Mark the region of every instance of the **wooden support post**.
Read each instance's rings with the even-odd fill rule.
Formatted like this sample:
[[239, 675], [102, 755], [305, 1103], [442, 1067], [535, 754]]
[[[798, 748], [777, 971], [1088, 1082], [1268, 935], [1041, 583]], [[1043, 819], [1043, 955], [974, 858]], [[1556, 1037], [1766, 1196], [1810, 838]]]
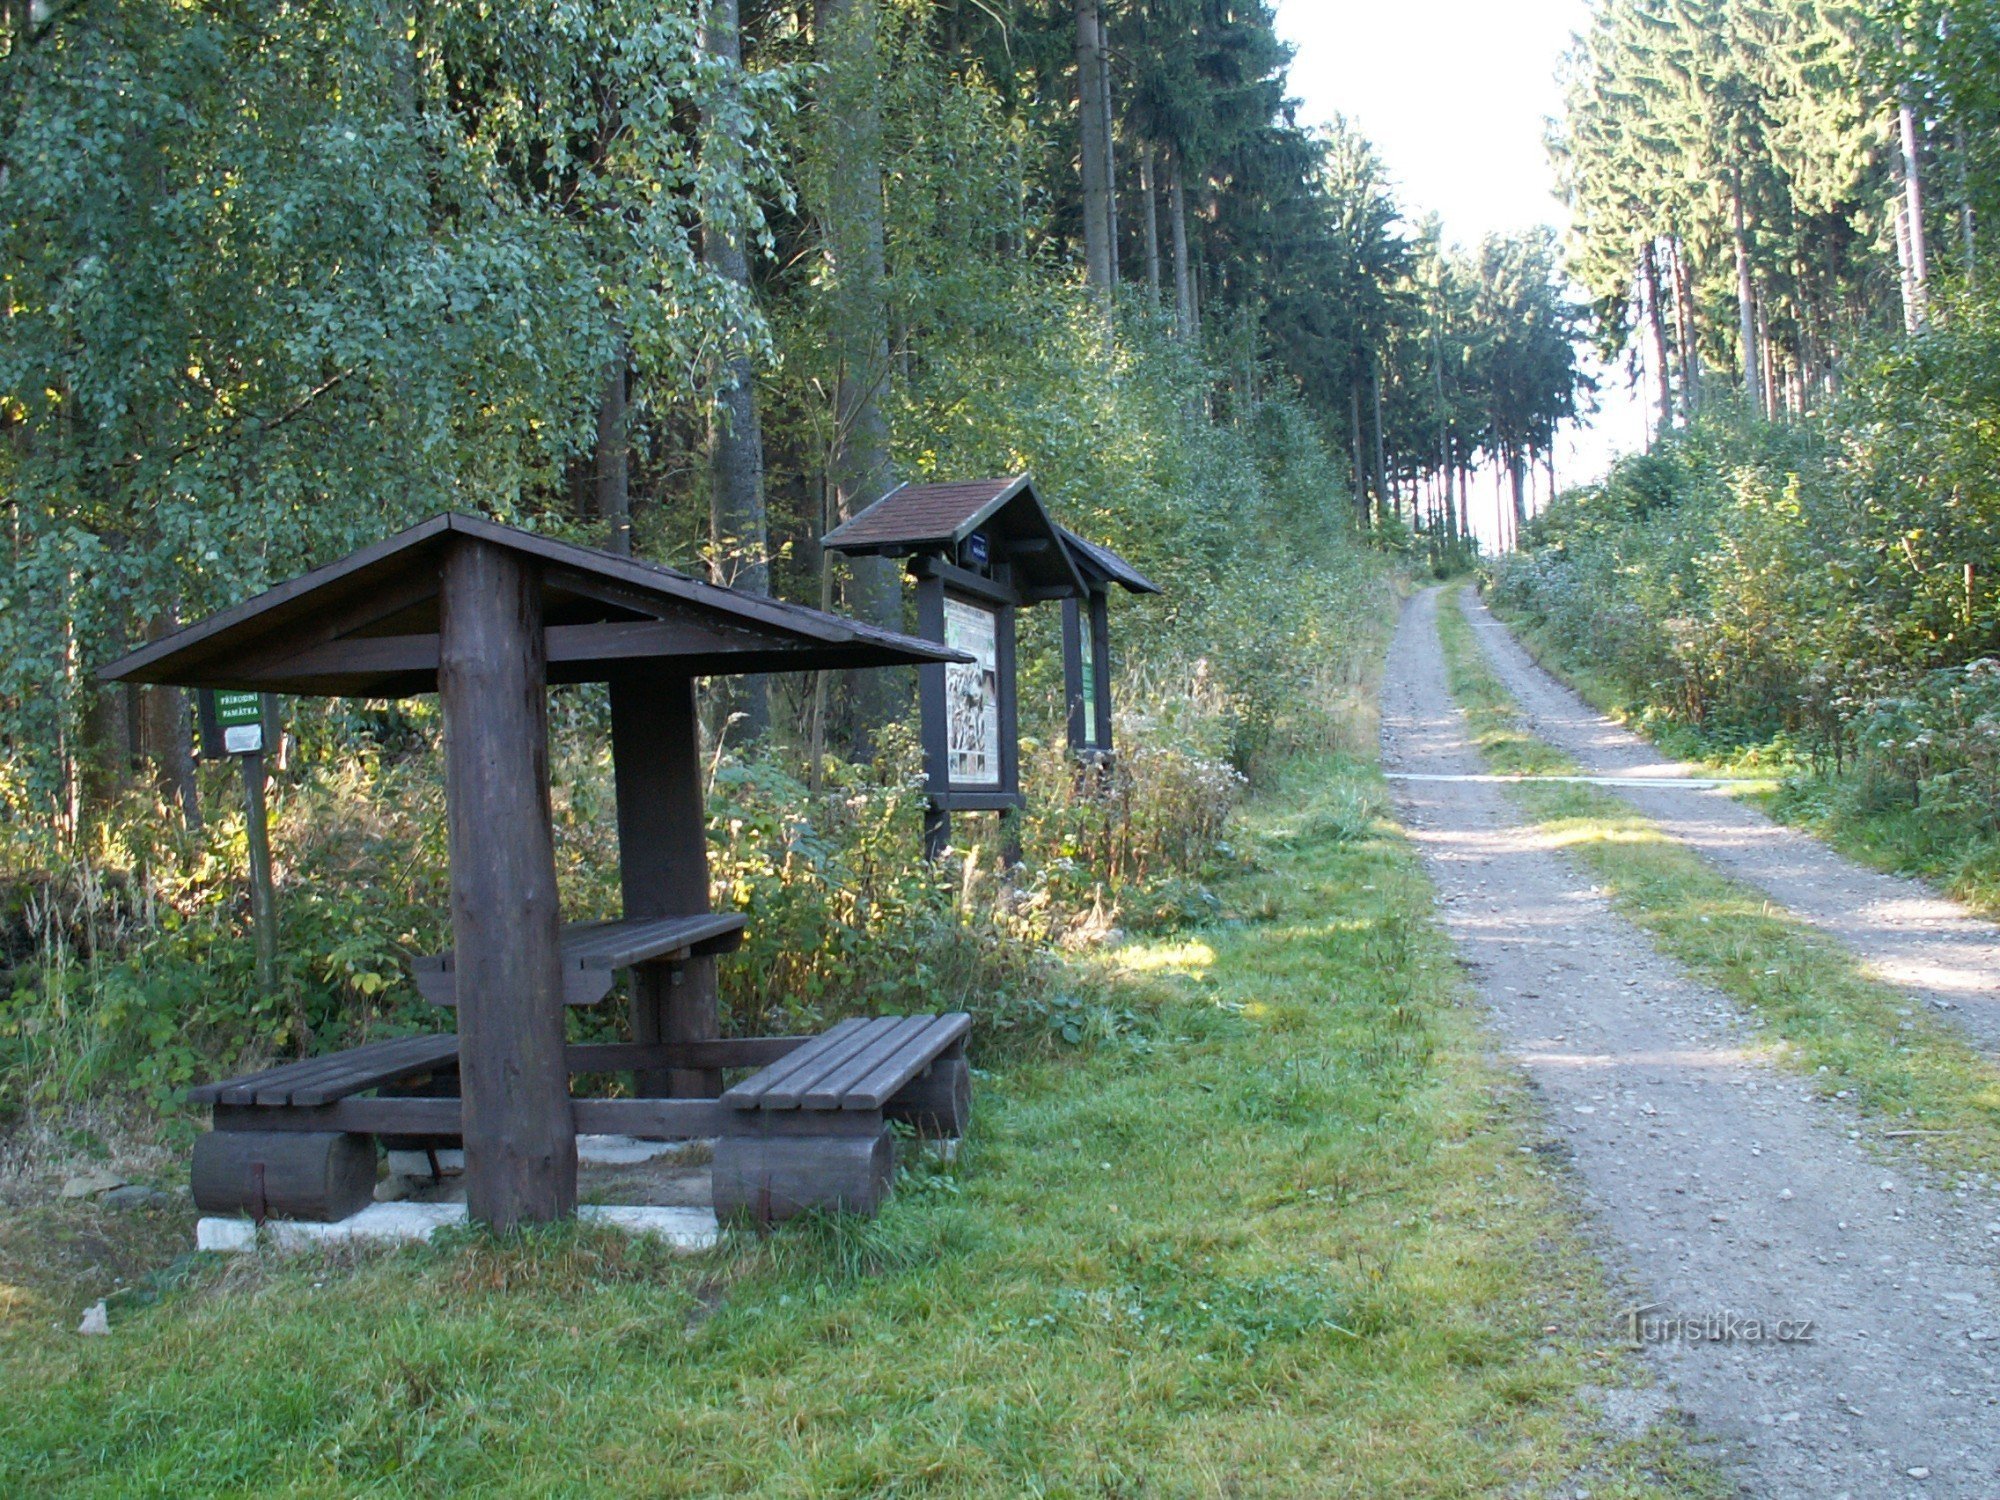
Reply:
[[1088, 617], [1094, 673], [1095, 712], [1098, 746], [1108, 756], [1115, 748], [1112, 713], [1112, 663], [1108, 619], [1109, 590], [1098, 590], [1090, 595]]
[[[924, 851], [928, 860], [941, 858], [951, 839], [951, 817], [944, 800], [950, 794], [948, 668], [940, 662], [919, 666], [921, 739], [928, 792], [931, 800], [925, 816]], [[916, 582], [918, 636], [940, 644], [946, 641], [945, 597], [943, 580], [936, 575], [919, 575]]]
[[[1010, 790], [1019, 787], [1019, 742], [1018, 723], [1016, 607], [1004, 604], [996, 613], [995, 654], [999, 688], [1001, 786]], [[1023, 861], [1019, 811], [1010, 807], [999, 814], [998, 860], [1003, 868], [1011, 869]], [[1011, 569], [1003, 565], [994, 569], [996, 582], [1007, 588], [1012, 586]]]
[[1062, 652], [1068, 739], [1072, 752], [1080, 753], [1088, 748], [1086, 705], [1086, 688], [1083, 671], [1083, 628], [1081, 603], [1073, 597], [1062, 600]]
[[571, 1216], [576, 1205], [576, 1149], [566, 1067], [559, 913], [549, 792], [545, 642], [538, 568], [512, 549], [460, 538], [445, 553], [441, 575], [439, 690], [446, 735], [448, 817], [469, 1216], [499, 1230]]
[[267, 998], [277, 989], [277, 916], [273, 872], [269, 840], [266, 791], [268, 779], [262, 750], [238, 756], [244, 788], [254, 950], [255, 979], [259, 988]]
[[[694, 681], [655, 669], [614, 676], [610, 688], [623, 902], [626, 919], [699, 915], [710, 911], [704, 780]], [[694, 957], [679, 965], [647, 964], [632, 969], [628, 977], [632, 1039], [641, 1044], [708, 1040], [720, 1035], [719, 992], [715, 956]], [[634, 1086], [642, 1097], [697, 1098], [720, 1095], [722, 1074], [717, 1070], [671, 1069], [636, 1073]]]

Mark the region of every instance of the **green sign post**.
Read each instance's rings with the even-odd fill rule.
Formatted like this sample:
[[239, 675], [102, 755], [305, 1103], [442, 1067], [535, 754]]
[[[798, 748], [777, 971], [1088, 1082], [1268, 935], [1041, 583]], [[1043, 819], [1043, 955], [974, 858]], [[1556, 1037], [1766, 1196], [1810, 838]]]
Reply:
[[267, 774], [264, 762], [267, 728], [274, 720], [266, 694], [241, 691], [218, 691], [213, 694], [214, 721], [221, 733], [223, 751], [239, 760], [244, 783], [247, 837], [250, 871], [252, 920], [257, 983], [267, 992], [276, 989], [277, 929], [275, 894], [269, 842], [266, 797]]

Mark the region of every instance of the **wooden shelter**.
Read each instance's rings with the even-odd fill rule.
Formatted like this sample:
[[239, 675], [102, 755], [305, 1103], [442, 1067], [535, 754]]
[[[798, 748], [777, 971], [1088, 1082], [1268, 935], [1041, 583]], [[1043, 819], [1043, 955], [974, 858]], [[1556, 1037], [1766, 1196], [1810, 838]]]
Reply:
[[1017, 609], [1042, 602], [1082, 600], [1089, 592], [1071, 549], [1036, 495], [1030, 475], [1002, 479], [901, 486], [827, 535], [823, 545], [845, 554], [908, 558], [908, 572], [916, 583], [919, 635], [969, 658], [956, 665], [940, 661], [920, 668], [920, 706], [929, 808], [925, 850], [935, 858], [949, 843], [951, 815], [957, 811], [1012, 812], [1024, 805], [1019, 777], [1015, 647]]
[[[766, 1220], [810, 1207], [872, 1207], [887, 1183], [893, 1117], [956, 1128], [967, 1104], [963, 1016], [857, 1021], [818, 1038], [719, 1039], [714, 957], [740, 944], [743, 918], [710, 911], [695, 680], [698, 676], [911, 665], [939, 673], [966, 658], [949, 648], [464, 515], [442, 515], [128, 655], [105, 671], [108, 679], [215, 689], [376, 698], [438, 693], [444, 715], [454, 951], [417, 964], [422, 992], [457, 1007], [457, 1034], [385, 1042], [206, 1087], [190, 1096], [214, 1107], [216, 1129], [197, 1146], [195, 1187], [202, 1204], [337, 1217], [364, 1202], [375, 1172], [372, 1136], [464, 1142], [470, 1215], [497, 1227], [563, 1218], [575, 1209], [577, 1129], [672, 1139], [717, 1135], [717, 1210]], [[557, 908], [545, 687], [576, 682], [609, 683], [624, 918], [564, 931]], [[566, 1048], [563, 1004], [601, 1000], [616, 970], [630, 970], [631, 1044]], [[571, 1099], [571, 1074], [629, 1070], [638, 1078], [633, 1099]], [[764, 1069], [723, 1094], [723, 1068]]]
[[1063, 653], [1069, 741], [1073, 751], [1087, 759], [1106, 759], [1114, 752], [1112, 674], [1109, 623], [1109, 596], [1114, 585], [1134, 594], [1158, 595], [1163, 591], [1112, 550], [1090, 542], [1064, 527], [1058, 530], [1086, 587], [1085, 596], [1063, 600]]

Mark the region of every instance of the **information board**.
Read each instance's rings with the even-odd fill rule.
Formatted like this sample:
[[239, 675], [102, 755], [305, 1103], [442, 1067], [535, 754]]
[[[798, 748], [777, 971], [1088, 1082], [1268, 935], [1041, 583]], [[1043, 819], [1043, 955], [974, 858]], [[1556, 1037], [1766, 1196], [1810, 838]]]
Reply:
[[1004, 784], [1001, 751], [1001, 690], [998, 665], [998, 619], [994, 609], [950, 596], [945, 601], [946, 644], [975, 658], [972, 663], [954, 663], [947, 666], [949, 781], [954, 788], [997, 790]]

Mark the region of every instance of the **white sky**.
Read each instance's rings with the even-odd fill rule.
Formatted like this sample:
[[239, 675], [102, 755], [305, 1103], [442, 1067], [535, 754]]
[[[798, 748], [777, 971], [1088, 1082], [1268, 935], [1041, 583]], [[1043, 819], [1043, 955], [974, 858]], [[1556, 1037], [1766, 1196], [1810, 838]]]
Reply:
[[[1437, 211], [1449, 237], [1470, 248], [1487, 234], [1565, 222], [1544, 146], [1548, 119], [1560, 112], [1559, 60], [1588, 14], [1582, 0], [1277, 0], [1279, 30], [1297, 51], [1290, 82], [1308, 125], [1342, 115], [1374, 142], [1412, 216]], [[1644, 446], [1644, 402], [1627, 393], [1624, 371], [1601, 372], [1603, 410], [1557, 454], [1560, 483], [1596, 478], [1615, 454]]]

